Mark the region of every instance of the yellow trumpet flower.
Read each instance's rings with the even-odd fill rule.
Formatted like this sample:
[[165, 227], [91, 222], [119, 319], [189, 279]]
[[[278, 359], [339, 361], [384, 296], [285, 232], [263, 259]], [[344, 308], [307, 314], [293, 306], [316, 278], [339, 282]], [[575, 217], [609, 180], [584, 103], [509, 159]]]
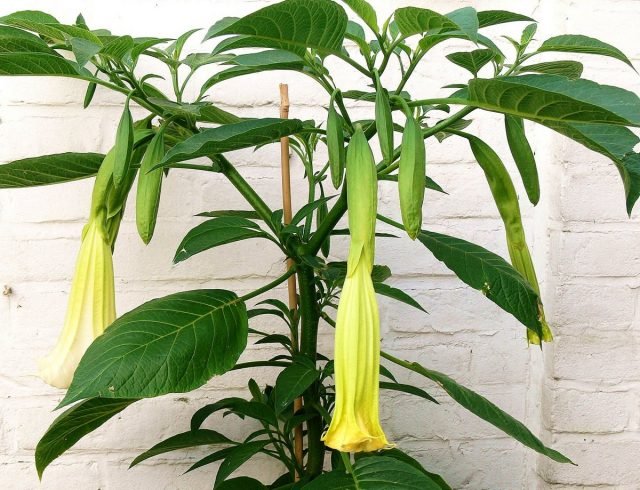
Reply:
[[51, 353], [39, 362], [39, 375], [46, 383], [59, 388], [68, 388], [72, 380], [77, 365], [89, 346], [116, 318], [114, 278], [111, 247], [108, 241], [103, 220], [99, 216], [90, 220], [83, 232], [83, 238], [72, 283], [67, 312], [62, 332], [56, 345]]
[[338, 307], [335, 338], [335, 407], [331, 423], [323, 439], [327, 446], [342, 452], [370, 452], [390, 447], [379, 421], [379, 375], [380, 341], [379, 313], [371, 276], [373, 264], [377, 194], [377, 181], [374, 158], [362, 130], [358, 129], [349, 146], [347, 156], [347, 176], [349, 220], [351, 240], [347, 271]]

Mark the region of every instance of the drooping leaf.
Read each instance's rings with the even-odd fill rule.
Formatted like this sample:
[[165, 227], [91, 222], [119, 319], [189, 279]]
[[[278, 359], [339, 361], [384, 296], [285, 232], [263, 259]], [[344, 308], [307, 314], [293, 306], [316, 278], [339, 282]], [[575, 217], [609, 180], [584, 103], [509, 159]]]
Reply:
[[510, 115], [505, 115], [505, 127], [508, 143], [513, 157], [523, 182], [528, 197], [531, 203], [535, 205], [538, 203], [540, 196], [540, 189], [537, 168], [534, 153], [530, 146], [525, 131], [523, 119]]
[[347, 473], [343, 470], [336, 470], [326, 473], [315, 479], [310, 483], [304, 486], [304, 490], [391, 490], [441, 490], [440, 486], [426, 474], [413, 466], [396, 458], [375, 455], [357, 460], [351, 473]]
[[470, 103], [474, 106], [493, 111], [514, 115], [544, 123], [548, 121], [601, 123], [640, 126], [640, 98], [632, 92], [616, 87], [598, 84], [585, 79], [571, 80], [564, 77], [551, 75], [524, 75], [515, 77], [504, 77], [496, 79], [474, 79], [469, 82], [468, 91]]
[[205, 92], [216, 84], [226, 80], [238, 77], [267, 71], [280, 70], [286, 70], [301, 71], [304, 66], [304, 62], [297, 54], [282, 50], [268, 50], [256, 53], [246, 54], [235, 57], [232, 61], [236, 66], [220, 71], [209, 78], [202, 86], [201, 92]]
[[181, 262], [196, 254], [215, 247], [234, 242], [254, 238], [265, 238], [269, 236], [254, 222], [241, 217], [226, 216], [212, 219], [204, 222], [189, 231], [180, 244], [173, 260], [175, 264]]
[[234, 406], [246, 400], [238, 397], [229, 397], [204, 406], [197, 410], [191, 418], [191, 430], [193, 431], [198, 430], [209, 416], [217, 412]]
[[221, 29], [210, 30], [205, 39], [223, 35], [243, 35], [260, 42], [259, 46], [263, 46], [268, 43], [270, 47], [288, 50], [303, 56], [308, 47], [327, 52], [337, 52], [341, 50], [347, 23], [347, 16], [343, 8], [336, 3], [322, 0], [289, 0], [265, 7], [242, 18]]
[[36, 468], [40, 478], [47, 466], [70, 448], [84, 436], [95, 430], [137, 400], [131, 399], [120, 399], [116, 400], [100, 398], [94, 398], [82, 402], [69, 409], [57, 417], [37, 444], [35, 454]]
[[185, 432], [172, 436], [157, 444], [148, 450], [142, 453], [135, 458], [130, 465], [130, 468], [148, 459], [158, 455], [182, 449], [206, 445], [230, 444], [232, 441], [222, 434], [213, 430], [205, 429], [198, 429]]
[[16, 188], [54, 184], [72, 181], [94, 176], [97, 172], [104, 158], [104, 155], [95, 153], [62, 153], [28, 158], [0, 165], [0, 188]]
[[524, 445], [560, 463], [571, 463], [571, 460], [560, 453], [546, 446], [520, 422], [480, 395], [459, 384], [444, 374], [426, 368], [417, 363], [413, 362], [403, 366], [434, 381], [457, 402], [465, 408], [484, 420], [490, 423]]
[[172, 163], [179, 162], [200, 157], [227, 152], [272, 142], [300, 131], [303, 126], [302, 121], [295, 119], [264, 118], [244, 121], [225, 125], [205, 130], [179, 143], [168, 151], [160, 166], [168, 166]]
[[312, 367], [301, 363], [293, 363], [282, 371], [278, 376], [275, 387], [275, 409], [277, 414], [281, 412], [298, 397], [302, 395], [306, 389], [314, 383], [319, 376], [319, 372]]
[[494, 25], [506, 23], [524, 21], [535, 22], [534, 19], [524, 15], [502, 10], [489, 10], [485, 11], [481, 11], [477, 12], [479, 27], [482, 28]]
[[583, 66], [580, 62], [568, 60], [561, 60], [559, 61], [554, 61], [544, 62], [522, 66], [518, 70], [519, 73], [536, 73], [563, 76], [572, 79], [577, 79], [581, 77], [583, 70]]
[[420, 388], [416, 387], [412, 385], [396, 383], [397, 382], [380, 382], [380, 389], [391, 390], [414, 395], [432, 402], [438, 404], [440, 403], [425, 391]]
[[81, 360], [69, 389], [59, 406], [61, 407], [82, 399], [97, 396], [108, 398], [134, 398], [153, 397], [169, 393], [178, 393], [190, 391], [206, 383], [212, 376], [222, 374], [232, 369], [246, 345], [248, 332], [246, 306], [233, 292], [222, 290], [197, 290], [181, 292], [149, 301], [117, 319], [104, 333], [93, 342]]
[[366, 0], [341, 0], [345, 4], [365, 22], [373, 32], [377, 33], [379, 30], [376, 11]]
[[260, 482], [260, 481], [253, 478], [247, 477], [239, 477], [227, 480], [216, 486], [216, 490], [267, 490], [269, 489]]
[[381, 282], [374, 282], [374, 288], [376, 293], [380, 294], [418, 309], [426, 313], [428, 312], [414, 299], [410, 295], [403, 291], [397, 288], [388, 285]]
[[627, 212], [630, 216], [634, 205], [640, 196], [640, 154], [634, 151], [640, 140], [638, 136], [626, 127], [603, 124], [572, 124], [547, 121], [545, 125], [593, 150], [606, 156], [612, 160], [618, 169], [623, 181], [625, 191]]
[[216, 488], [230, 475], [250, 459], [261, 451], [270, 441], [253, 441], [235, 447], [231, 449], [221, 464], [216, 476], [215, 485]]
[[538, 48], [538, 52], [568, 52], [600, 55], [614, 58], [621, 61], [635, 69], [632, 63], [624, 53], [615, 47], [609, 44], [594, 38], [582, 35], [573, 35], [567, 34], [553, 37], [548, 39]]
[[479, 49], [469, 52], [458, 52], [452, 53], [446, 56], [453, 63], [471, 72], [475, 77], [484, 66], [495, 58], [495, 53], [490, 49]]

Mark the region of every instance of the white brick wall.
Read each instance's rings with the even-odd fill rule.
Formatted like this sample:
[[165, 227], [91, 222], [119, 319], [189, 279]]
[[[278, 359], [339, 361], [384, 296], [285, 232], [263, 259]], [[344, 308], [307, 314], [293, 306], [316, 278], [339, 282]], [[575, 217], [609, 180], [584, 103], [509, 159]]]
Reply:
[[[640, 487], [640, 363], [638, 301], [640, 263], [638, 218], [626, 219], [622, 187], [613, 164], [543, 129], [527, 126], [536, 145], [544, 197], [535, 211], [523, 201], [550, 321], [555, 328], [557, 342], [542, 353], [526, 347], [523, 328], [476, 292], [468, 290], [419, 245], [405, 240], [380, 241], [378, 262], [390, 265], [396, 285], [412, 292], [430, 312], [429, 316], [381, 299], [385, 349], [445, 372], [489, 397], [569, 455], [579, 467], [557, 465], [538, 457], [458, 407], [421, 379], [393, 370], [403, 378], [422, 384], [443, 403], [440, 407], [397, 396], [384, 398], [382, 412], [386, 428], [400, 447], [418, 456], [429, 469], [440, 472], [458, 489], [591, 488], [635, 489]], [[0, 297], [0, 475], [5, 489], [210, 489], [213, 473], [206, 469], [179, 476], [204, 450], [172, 453], [127, 471], [133, 457], [159, 440], [187, 428], [190, 415], [206, 401], [242, 394], [247, 379], [263, 372], [230, 373], [192, 394], [168, 396], [134, 405], [50, 466], [39, 485], [32, 458], [36, 442], [56, 414], [50, 412], [62, 395], [35, 377], [36, 361], [53, 346], [62, 323], [80, 230], [86, 215], [91, 182], [79, 182], [57, 187], [0, 192], [0, 286], [9, 285], [14, 294]], [[174, 171], [164, 190], [157, 235], [149, 247], [142, 246], [129, 213], [123, 226], [115, 257], [119, 313], [146, 300], [186, 288], [213, 286], [248, 292], [283, 269], [278, 251], [249, 242], [239, 245], [247, 256], [241, 259], [236, 247], [203, 254], [173, 268], [170, 261], [182, 235], [199, 221], [191, 217], [198, 212], [241, 204], [240, 196], [221, 177]], [[68, 151], [105, 151], [112, 143], [122, 97], [99, 90], [91, 109], [82, 110], [84, 83], [58, 79], [0, 78], [0, 162], [41, 154]], [[91, 25], [137, 35], [175, 36], [193, 27], [206, 27], [225, 15], [241, 15], [271, 2], [262, 0], [170, 1], [85, 1], [3, 0], [0, 15], [26, 8], [47, 10], [68, 22], [81, 10]], [[466, 146], [452, 138], [442, 145], [429, 143], [429, 173], [451, 193], [448, 197], [429, 192], [425, 206], [425, 226], [470, 239], [505, 255], [502, 227], [481, 174]], [[636, 29], [640, 16], [638, 0], [526, 0], [515, 5], [508, 1], [373, 1], [384, 16], [399, 6], [411, 4], [446, 11], [468, 4], [480, 9], [508, 8], [533, 16], [541, 22], [538, 39], [561, 33], [586, 33], [614, 43], [638, 62], [640, 51]], [[246, 115], [277, 115], [278, 81], [290, 83], [293, 117], [321, 117], [328, 98], [304, 77], [290, 73], [268, 73], [218, 86], [211, 99]], [[275, 147], [233, 156], [241, 171], [273, 207], [279, 207], [278, 154]], [[430, 96], [465, 75], [458, 69], [435, 63], [422, 69], [407, 89], [418, 95]], [[586, 76], [640, 91], [639, 77], [619, 63], [589, 56]], [[477, 133], [493, 143], [510, 163], [497, 116], [477, 114]], [[265, 460], [248, 466], [247, 473], [264, 478], [277, 476], [282, 469]], [[399, 215], [393, 185], [381, 185], [382, 206], [392, 215]], [[362, 79], [335, 62], [338, 84], [351, 88]], [[232, 435], [250, 432], [251, 428], [213, 419], [211, 425]], [[467, 45], [454, 43], [434, 51], [438, 56]], [[331, 346], [330, 330], [320, 332], [324, 348]], [[266, 354], [251, 346], [243, 359]], [[337, 259], [344, 250], [344, 241], [332, 251]], [[300, 204], [305, 192], [302, 186], [293, 198]], [[294, 160], [294, 176], [301, 178], [301, 166]], [[505, 29], [517, 36], [516, 24]]]

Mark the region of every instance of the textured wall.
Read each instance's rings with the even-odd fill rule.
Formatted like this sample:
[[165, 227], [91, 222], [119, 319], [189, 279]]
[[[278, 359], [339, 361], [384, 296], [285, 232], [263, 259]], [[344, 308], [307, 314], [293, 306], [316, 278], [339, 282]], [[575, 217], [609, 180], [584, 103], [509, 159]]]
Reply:
[[[429, 469], [442, 473], [457, 489], [602, 488], [634, 489], [640, 487], [640, 394], [640, 356], [637, 311], [640, 264], [638, 218], [626, 218], [621, 182], [612, 163], [543, 129], [530, 127], [543, 183], [543, 199], [536, 210], [522, 202], [539, 270], [547, 312], [556, 333], [556, 343], [542, 353], [526, 347], [523, 328], [476, 292], [465, 287], [421, 247], [406, 240], [379, 240], [377, 261], [391, 266], [394, 284], [415, 294], [431, 315], [381, 299], [384, 349], [444, 372], [469, 385], [527, 423], [578, 463], [579, 467], [551, 465], [450, 402], [433, 385], [395, 370], [399, 377], [419, 382], [443, 403], [440, 407], [403, 396], [386, 397], [382, 409], [385, 426], [399, 446], [417, 455]], [[0, 469], [3, 488], [210, 489], [213, 475], [207, 469], [179, 476], [204, 451], [176, 452], [126, 470], [134, 456], [160, 439], [186, 429], [190, 415], [205, 402], [243, 393], [247, 379], [264, 373], [235, 372], [216, 379], [194, 393], [140, 402], [101, 428], [49, 467], [40, 488], [32, 460], [36, 442], [56, 415], [51, 411], [63, 394], [36, 378], [36, 361], [53, 347], [62, 324], [80, 232], [87, 214], [91, 181], [55, 187], [0, 192], [0, 284], [9, 286], [13, 293], [0, 297]], [[156, 237], [147, 248], [138, 238], [129, 212], [116, 246], [115, 263], [119, 313], [125, 312], [146, 300], [184, 289], [216, 286], [244, 293], [278, 275], [284, 268], [278, 250], [252, 241], [202, 254], [172, 268], [173, 253], [183, 234], [200, 221], [192, 216], [201, 211], [241, 206], [240, 196], [220, 176], [175, 171], [165, 185]], [[0, 162], [42, 154], [69, 151], [105, 151], [111, 146], [123, 99], [99, 90], [90, 109], [82, 110], [84, 83], [58, 79], [0, 78]], [[503, 232], [483, 177], [466, 146], [452, 138], [442, 144], [428, 143], [429, 174], [451, 194], [427, 193], [424, 227], [469, 239], [505, 255]], [[91, 25], [134, 35], [175, 36], [193, 27], [207, 27], [222, 16], [245, 14], [270, 2], [257, 0], [108, 2], [71, 0], [55, 3], [33, 0], [3, 0], [0, 15], [26, 8], [43, 9], [70, 23], [81, 10]], [[378, 1], [373, 2], [383, 14], [409, 3], [445, 12], [468, 4], [480, 9], [506, 8], [529, 14], [541, 21], [538, 39], [561, 33], [588, 33], [618, 46], [638, 61], [639, 1], [630, 0], [524, 0], [516, 6], [507, 1]], [[242, 115], [277, 115], [278, 82], [290, 83], [293, 117], [321, 119], [328, 97], [300, 74], [261, 74], [217, 86], [210, 98]], [[278, 148], [274, 146], [255, 152], [236, 152], [231, 160], [274, 208], [279, 207]], [[416, 97], [444, 93], [438, 88], [466, 77], [463, 71], [438, 61], [422, 68], [408, 88]], [[638, 76], [621, 64], [589, 56], [586, 77], [640, 91]], [[476, 132], [496, 146], [511, 167], [499, 116], [477, 114]], [[232, 436], [249, 433], [254, 427], [213, 418], [210, 425]], [[264, 478], [277, 476], [282, 470], [267, 460], [246, 467], [247, 473]], [[399, 216], [393, 185], [382, 183], [382, 207], [388, 214]], [[338, 85], [351, 88], [364, 82], [340, 63], [335, 63]], [[469, 45], [453, 42], [434, 52], [433, 59]], [[263, 347], [251, 346], [242, 358], [271, 355]], [[326, 349], [331, 349], [330, 329], [324, 327], [320, 335]], [[333, 248], [334, 259], [344, 259], [344, 241]], [[295, 183], [301, 183], [301, 165], [294, 159]], [[304, 198], [304, 185], [294, 188], [296, 203]], [[519, 25], [507, 27], [515, 37]]]

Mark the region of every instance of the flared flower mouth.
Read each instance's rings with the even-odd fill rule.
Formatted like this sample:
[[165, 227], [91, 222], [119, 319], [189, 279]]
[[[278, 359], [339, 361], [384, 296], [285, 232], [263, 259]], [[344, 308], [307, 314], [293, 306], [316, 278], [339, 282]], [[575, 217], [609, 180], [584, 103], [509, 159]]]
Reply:
[[92, 218], [83, 230], [83, 237], [72, 283], [64, 326], [57, 343], [51, 353], [39, 361], [39, 375], [47, 383], [58, 388], [68, 388], [78, 363], [88, 347], [116, 318], [114, 277], [111, 247], [107, 239], [104, 225], [100, 215]]

